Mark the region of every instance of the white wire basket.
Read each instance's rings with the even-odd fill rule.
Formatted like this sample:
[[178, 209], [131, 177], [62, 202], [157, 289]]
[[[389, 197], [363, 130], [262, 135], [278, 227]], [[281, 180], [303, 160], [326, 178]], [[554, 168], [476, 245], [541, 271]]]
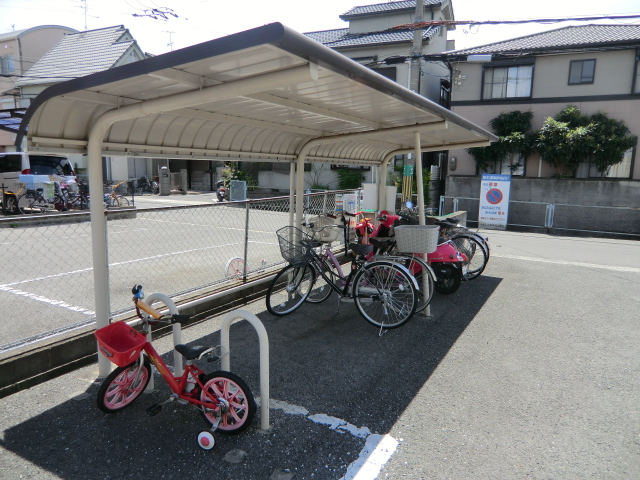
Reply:
[[400, 252], [413, 253], [430, 253], [436, 251], [439, 234], [439, 226], [435, 225], [401, 225], [394, 228], [397, 247]]
[[323, 243], [331, 243], [340, 239], [341, 238], [343, 229], [338, 226], [331, 226], [337, 224], [339, 220], [323, 215], [311, 217], [308, 223], [313, 224], [313, 228], [308, 227], [304, 227], [305, 233], [313, 237], [314, 239]]

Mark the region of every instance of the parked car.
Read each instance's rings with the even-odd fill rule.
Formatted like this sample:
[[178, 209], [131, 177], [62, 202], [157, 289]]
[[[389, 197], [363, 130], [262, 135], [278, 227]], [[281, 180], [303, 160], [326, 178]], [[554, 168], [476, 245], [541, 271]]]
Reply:
[[19, 212], [16, 198], [21, 194], [21, 188], [32, 189], [59, 182], [61, 186], [71, 186], [77, 183], [76, 174], [71, 163], [67, 157], [58, 155], [36, 154], [25, 152], [5, 152], [0, 154], [0, 185], [3, 189], [2, 202], [2, 209], [4, 213], [15, 214]]

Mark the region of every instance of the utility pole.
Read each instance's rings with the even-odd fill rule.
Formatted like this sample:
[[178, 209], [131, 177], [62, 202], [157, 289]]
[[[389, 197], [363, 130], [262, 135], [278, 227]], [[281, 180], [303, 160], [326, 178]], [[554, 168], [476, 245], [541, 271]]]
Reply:
[[[414, 32], [413, 46], [411, 52], [410, 85], [410, 90], [419, 93], [422, 49], [422, 29], [416, 29]], [[416, 7], [414, 23], [419, 23], [423, 22], [424, 10], [424, 0], [416, 0]]]

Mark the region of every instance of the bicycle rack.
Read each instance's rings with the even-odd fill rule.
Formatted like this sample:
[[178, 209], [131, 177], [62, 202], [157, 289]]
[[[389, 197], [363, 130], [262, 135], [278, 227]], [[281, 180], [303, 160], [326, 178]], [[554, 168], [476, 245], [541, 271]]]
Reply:
[[227, 315], [224, 319], [221, 328], [221, 369], [225, 371], [230, 371], [230, 347], [229, 330], [231, 325], [234, 321], [239, 319], [246, 320], [253, 325], [259, 337], [260, 359], [260, 398], [261, 430], [265, 432], [270, 430], [269, 419], [269, 348], [267, 332], [262, 322], [253, 314], [245, 310], [235, 310]]
[[[168, 309], [170, 314], [179, 314], [178, 310], [175, 304], [168, 295], [158, 293], [153, 293], [146, 298], [146, 302], [151, 305], [156, 301], [162, 301]], [[174, 349], [173, 353], [174, 357], [174, 375], [179, 376], [183, 374], [182, 355]], [[181, 326], [178, 322], [172, 325], [173, 335], [173, 341], [174, 347], [182, 342], [181, 337]], [[145, 392], [150, 394], [154, 389], [154, 378], [152, 374]], [[151, 328], [149, 325], [149, 331], [147, 335], [147, 339], [151, 344], [152, 340], [152, 335]]]

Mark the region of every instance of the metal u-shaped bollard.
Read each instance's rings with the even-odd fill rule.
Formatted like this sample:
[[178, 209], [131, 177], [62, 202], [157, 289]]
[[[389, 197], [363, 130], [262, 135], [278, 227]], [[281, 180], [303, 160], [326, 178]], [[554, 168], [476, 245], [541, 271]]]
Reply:
[[230, 365], [229, 330], [232, 323], [236, 320], [242, 319], [247, 321], [253, 325], [259, 337], [260, 359], [260, 398], [261, 430], [266, 432], [270, 429], [269, 418], [269, 348], [267, 332], [264, 326], [257, 316], [245, 310], [235, 310], [227, 315], [224, 320], [221, 327], [221, 369], [225, 371], [230, 371]]
[[[175, 304], [168, 295], [160, 293], [153, 293], [146, 298], [146, 302], [151, 305], [156, 301], [160, 301], [164, 303], [168, 309], [170, 314], [180, 314]], [[174, 375], [179, 376], [183, 373], [182, 355], [174, 349], [173, 353], [174, 357]], [[174, 347], [182, 342], [181, 337], [181, 326], [178, 322], [172, 325], [173, 337], [173, 343]], [[145, 392], [150, 394], [154, 389], [154, 379], [152, 374]], [[152, 343], [152, 334], [150, 326], [147, 336], [147, 340]]]

